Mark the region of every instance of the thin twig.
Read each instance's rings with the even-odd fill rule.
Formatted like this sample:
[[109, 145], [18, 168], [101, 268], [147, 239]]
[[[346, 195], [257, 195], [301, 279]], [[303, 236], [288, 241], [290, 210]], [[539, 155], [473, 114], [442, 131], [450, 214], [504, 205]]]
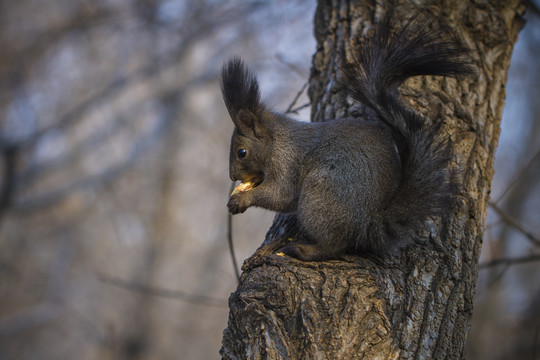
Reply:
[[498, 198], [497, 200], [493, 201], [494, 204], [498, 204], [501, 200], [508, 192], [521, 178], [527, 171], [537, 159], [540, 155], [540, 149], [532, 158], [525, 167], [520, 170], [517, 175], [513, 178], [504, 191]]
[[[308, 82], [306, 81], [296, 95], [293, 100], [284, 113], [286, 114], [293, 113], [298, 113], [298, 111], [309, 106], [310, 104], [309, 102], [296, 108], [294, 108], [301, 95], [302, 95], [308, 86]], [[276, 54], [276, 58], [282, 63], [288, 67], [295, 73], [301, 77], [303, 78], [304, 77], [301, 71], [295, 66], [285, 61], [282, 56]]]
[[[530, 0], [528, 1], [527, 2], [527, 7], [528, 5], [527, 11], [531, 13], [537, 15], [535, 16], [540, 16], [540, 8], [535, 2], [535, 1]], [[536, 357], [535, 358], [536, 360]]]
[[204, 295], [197, 295], [189, 294], [183, 291], [166, 289], [162, 288], [149, 286], [135, 282], [131, 282], [116, 278], [110, 277], [105, 275], [99, 274], [98, 279], [104, 283], [131, 291], [154, 296], [172, 299], [181, 300], [189, 303], [206, 306], [219, 307], [227, 307], [227, 300], [216, 298]]
[[300, 69], [300, 68], [289, 62], [285, 60], [285, 58], [281, 55], [283, 54], [276, 54], [276, 56], [275, 56], [278, 61], [289, 68], [290, 70], [296, 74], [301, 78], [305, 78], [305, 76], [301, 70]]
[[501, 265], [510, 265], [527, 263], [532, 262], [540, 261], [540, 254], [537, 254], [533, 255], [515, 258], [506, 258], [496, 259], [479, 265], [479, 268], [482, 269], [488, 268]]
[[540, 358], [539, 354], [540, 344], [540, 323], [538, 323], [535, 330], [533, 349], [533, 353], [534, 353], [533, 359], [538, 359]]
[[491, 287], [498, 283], [500, 279], [504, 276], [509, 268], [510, 268], [511, 264], [504, 264], [503, 268], [500, 271], [488, 284], [488, 288], [493, 288]]
[[509, 215], [507, 214], [494, 203], [489, 201], [489, 205], [493, 208], [491, 209], [495, 210], [504, 221], [515, 228], [522, 233], [532, 242], [537, 246], [540, 246], [540, 239], [536, 238], [533, 234], [528, 231], [515, 219]]
[[299, 111], [310, 106], [311, 105], [308, 101], [308, 103], [301, 105], [289, 111], [289, 113], [299, 114], [298, 113]]
[[[232, 226], [232, 215], [229, 211], [228, 213], [227, 230], [227, 236], [229, 247], [230, 254], [232, 259], [234, 270], [238, 283], [240, 282], [240, 276], [237, 263], [233, 245]], [[235, 187], [235, 182], [232, 182], [230, 189], [229, 194], [232, 193]]]
[[485, 229], [487, 230], [500, 225], [506, 222], [503, 221], [505, 220], [500, 219], [497, 221], [495, 221], [488, 224], [486, 224]]
[[16, 163], [16, 159], [18, 151], [18, 148], [13, 146], [8, 146], [4, 148], [3, 147], [1, 156], [3, 156], [4, 160], [3, 180], [2, 185], [0, 191], [0, 217], [7, 211], [11, 204], [13, 199], [15, 183]]
[[[285, 112], [285, 114], [296, 112], [300, 109], [298, 108], [294, 110], [293, 109], [293, 108], [296, 104], [298, 100], [307, 87], [308, 85], [307, 81], [302, 87], [299, 92], [298, 92], [289, 106]], [[309, 106], [309, 102], [307, 105], [302, 105], [301, 109], [302, 108]]]

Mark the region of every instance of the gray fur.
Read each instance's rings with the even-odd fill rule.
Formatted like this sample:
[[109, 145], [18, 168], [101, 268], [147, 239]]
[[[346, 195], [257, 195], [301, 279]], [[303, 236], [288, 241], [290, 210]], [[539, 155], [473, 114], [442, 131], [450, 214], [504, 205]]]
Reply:
[[[230, 176], [232, 180], [252, 181], [258, 184], [252, 190], [233, 195], [227, 204], [231, 213], [241, 213], [252, 205], [283, 213], [295, 213], [305, 242], [291, 242], [281, 250], [285, 253], [303, 260], [322, 260], [336, 258], [347, 252], [373, 252], [383, 255], [392, 253], [406, 243], [407, 232], [430, 216], [439, 216], [452, 196], [451, 172], [448, 168], [449, 148], [439, 134], [439, 124], [429, 127], [422, 117], [402, 105], [395, 95], [399, 83], [411, 76], [428, 74], [441, 75], [456, 75], [470, 72], [470, 68], [462, 56], [467, 51], [458, 40], [440, 31], [434, 32], [424, 20], [413, 19], [396, 32], [390, 31], [390, 16], [385, 16], [380, 22], [353, 64], [345, 65], [342, 82], [347, 85], [353, 98], [372, 107], [382, 124], [367, 123], [361, 119], [336, 119], [320, 123], [304, 123], [270, 111], [261, 102], [257, 80], [239, 59], [233, 59], [224, 66], [222, 74], [222, 92], [235, 127], [230, 148]], [[247, 155], [243, 158], [238, 155], [239, 148], [247, 149]]]

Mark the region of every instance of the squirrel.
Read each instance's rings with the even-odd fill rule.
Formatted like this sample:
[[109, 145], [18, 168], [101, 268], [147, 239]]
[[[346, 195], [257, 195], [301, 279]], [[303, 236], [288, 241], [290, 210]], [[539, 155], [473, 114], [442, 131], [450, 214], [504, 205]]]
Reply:
[[389, 14], [383, 16], [365, 41], [362, 49], [355, 49], [353, 62], [342, 64], [340, 83], [347, 89], [351, 98], [371, 108], [379, 121], [374, 122], [359, 118], [332, 119], [324, 122], [301, 122], [271, 110], [262, 102], [257, 77], [237, 58], [230, 59], [222, 68], [221, 89], [226, 107], [235, 126], [231, 141], [229, 171], [231, 180], [242, 182], [232, 193], [227, 207], [232, 214], [241, 213], [252, 206], [295, 215], [303, 241], [290, 241], [279, 252], [298, 259], [320, 261], [338, 258], [347, 253], [373, 253], [383, 256], [397, 253], [407, 244], [408, 232], [431, 216], [441, 216], [454, 194], [453, 172], [450, 168], [451, 150], [440, 131], [441, 123], [429, 123], [419, 114], [405, 106], [398, 98], [398, 86], [408, 78], [419, 75], [455, 76], [472, 74], [474, 70], [467, 59], [469, 51], [455, 35], [441, 27], [435, 29], [429, 21], [418, 16], [411, 18], [401, 27], [393, 30]]

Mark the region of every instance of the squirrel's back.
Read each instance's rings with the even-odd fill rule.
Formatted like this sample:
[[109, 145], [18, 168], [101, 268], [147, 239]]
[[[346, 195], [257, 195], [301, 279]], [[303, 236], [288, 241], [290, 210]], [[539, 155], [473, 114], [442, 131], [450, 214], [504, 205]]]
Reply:
[[455, 76], [472, 74], [473, 70], [467, 57], [469, 51], [455, 35], [447, 29], [432, 26], [428, 19], [421, 16], [412, 17], [403, 27], [393, 29], [391, 25], [391, 14], [386, 14], [375, 27], [372, 35], [366, 42], [362, 50], [355, 52], [356, 58], [343, 69], [343, 81], [348, 87], [352, 97], [373, 109], [377, 115], [390, 129], [400, 157], [400, 182], [391, 202], [379, 214], [377, 219], [371, 223], [367, 239], [375, 251], [382, 251], [401, 245], [410, 230], [430, 216], [440, 216], [451, 200], [454, 192], [454, 175], [449, 165], [451, 151], [448, 143], [441, 133], [441, 123], [432, 123], [402, 104], [397, 95], [397, 88], [407, 78], [419, 75], [432, 75]]
[[[317, 175], [305, 179], [305, 193], [300, 198], [298, 215], [310, 238], [315, 239], [315, 244], [302, 244], [290, 243], [284, 248], [286, 253], [305, 260], [312, 260], [332, 258], [346, 251], [374, 252], [382, 255], [392, 253], [406, 244], [414, 228], [431, 216], [440, 216], [451, 200], [454, 192], [453, 173], [449, 166], [451, 155], [450, 147], [441, 134], [441, 123], [430, 123], [420, 115], [402, 104], [398, 98], [397, 89], [402, 82], [411, 76], [424, 75], [456, 76], [473, 72], [466, 57], [468, 50], [452, 33], [441, 28], [435, 28], [424, 18], [419, 16], [411, 19], [402, 27], [392, 28], [391, 14], [386, 14], [374, 27], [372, 35], [367, 38], [362, 48], [354, 52], [355, 60], [343, 66], [341, 82], [346, 86], [353, 98], [373, 109], [378, 118], [390, 129], [390, 135], [379, 134], [375, 147], [364, 144], [356, 151], [352, 151], [356, 159], [345, 156], [343, 150], [336, 150], [337, 155], [349, 160], [349, 164], [335, 165], [341, 168], [333, 174], [323, 168], [318, 170]], [[351, 142], [351, 137], [359, 133], [352, 131], [342, 137], [344, 142]], [[357, 172], [357, 176], [347, 176], [348, 171]], [[326, 176], [328, 183], [319, 181]], [[361, 137], [366, 137], [364, 128]], [[394, 140], [389, 145], [388, 139]], [[352, 165], [356, 160], [357, 166]]]

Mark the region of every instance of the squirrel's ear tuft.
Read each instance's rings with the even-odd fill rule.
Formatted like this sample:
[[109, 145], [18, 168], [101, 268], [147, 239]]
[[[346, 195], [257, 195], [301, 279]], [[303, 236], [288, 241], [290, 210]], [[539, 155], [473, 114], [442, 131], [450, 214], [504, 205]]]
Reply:
[[239, 58], [232, 58], [222, 67], [221, 82], [221, 89], [225, 104], [233, 121], [240, 110], [247, 110], [254, 114], [258, 114], [262, 107], [260, 100], [260, 93], [258, 81], [254, 74], [250, 72], [248, 68], [243, 63]]

